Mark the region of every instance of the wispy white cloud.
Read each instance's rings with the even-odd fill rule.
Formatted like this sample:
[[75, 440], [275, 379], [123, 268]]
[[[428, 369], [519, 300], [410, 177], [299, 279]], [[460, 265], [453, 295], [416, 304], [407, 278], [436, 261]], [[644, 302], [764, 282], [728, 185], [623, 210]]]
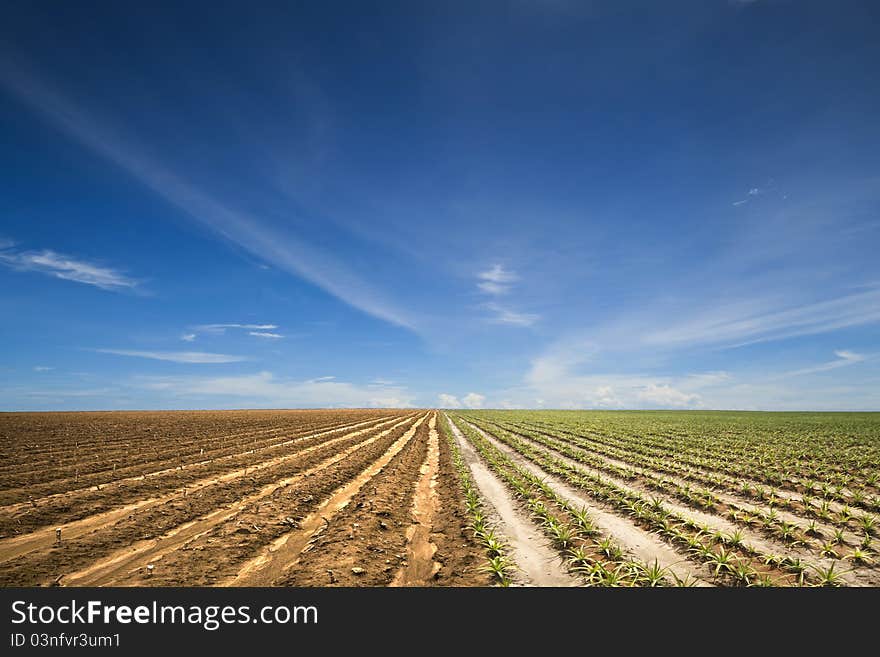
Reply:
[[[499, 397], [527, 407], [580, 409], [585, 408], [707, 408], [743, 410], [875, 410], [880, 407], [880, 390], [877, 365], [880, 354], [841, 349], [835, 351], [836, 360], [791, 371], [777, 373], [758, 370], [752, 365], [740, 372], [718, 371], [702, 371], [671, 374], [637, 372], [629, 374], [611, 373], [600, 364], [608, 362], [598, 345], [589, 341], [572, 339], [557, 342], [533, 359], [520, 384], [497, 393]], [[830, 371], [861, 364], [858, 375], [832, 375]], [[828, 377], [807, 377], [803, 375], [827, 371]]]
[[517, 312], [493, 302], [485, 304], [486, 308], [494, 313], [490, 320], [491, 322], [517, 326], [527, 327], [531, 326], [541, 319], [539, 314]]
[[[507, 294], [511, 291], [513, 283], [519, 280], [518, 274], [497, 263], [487, 270], [477, 274], [478, 279], [477, 286], [480, 291], [494, 297]], [[514, 326], [529, 327], [539, 320], [540, 316], [536, 314], [519, 312], [496, 302], [492, 301], [482, 304], [484, 308], [491, 311], [492, 315], [489, 320], [493, 323], [498, 323]]]
[[246, 357], [216, 353], [198, 352], [152, 351], [114, 349], [94, 349], [95, 352], [124, 356], [135, 357], [180, 363], [201, 364], [214, 364], [240, 362], [250, 360]]
[[470, 392], [460, 399], [457, 396], [446, 393], [440, 393], [437, 397], [440, 408], [469, 408], [473, 409], [482, 408], [487, 396], [474, 392]]
[[654, 331], [642, 336], [642, 343], [651, 346], [664, 346], [704, 344], [722, 344], [727, 347], [733, 347], [800, 336], [824, 333], [848, 327], [880, 322], [880, 290], [871, 290], [829, 300], [807, 304], [778, 311], [762, 311], [758, 303], [751, 310], [748, 304], [742, 304], [738, 307], [714, 308], [699, 315], [695, 318], [671, 327]]
[[833, 352], [837, 359], [817, 365], [786, 372], [776, 378], [784, 378], [804, 375], [827, 371], [849, 366], [864, 362], [871, 357], [846, 350], [837, 350]]
[[507, 293], [511, 287], [509, 286], [489, 281], [482, 281], [477, 284], [477, 286], [480, 290], [491, 295], [501, 295]]
[[32, 251], [14, 251], [7, 246], [0, 251], [0, 264], [19, 271], [36, 271], [57, 278], [82, 283], [110, 291], [132, 290], [138, 286], [138, 282], [128, 277], [119, 271], [112, 268], [95, 264], [50, 250]]
[[666, 408], [686, 408], [698, 405], [700, 401], [700, 395], [693, 393], [687, 393], [673, 387], [668, 384], [648, 383], [644, 388], [636, 393], [637, 399], [641, 401], [646, 402], [650, 405], [654, 405]]
[[694, 388], [702, 388], [722, 384], [731, 380], [732, 377], [730, 373], [725, 371], [717, 371], [713, 372], [697, 373], [688, 374], [686, 379], [689, 387]]
[[37, 372], [45, 372], [54, 370], [56, 368], [49, 366], [36, 366], [32, 369]]
[[609, 385], [604, 385], [596, 388], [594, 396], [596, 405], [601, 408], [618, 408], [623, 406], [623, 404], [616, 395], [613, 387]]
[[500, 295], [509, 292], [512, 283], [516, 282], [519, 278], [515, 272], [506, 269], [500, 264], [496, 264], [487, 270], [477, 274], [479, 280], [477, 284], [478, 289], [490, 295]]
[[115, 164], [165, 200], [208, 228], [215, 234], [234, 243], [264, 261], [303, 278], [345, 303], [374, 317], [405, 328], [415, 329], [416, 324], [413, 318], [390, 302], [344, 263], [325, 250], [303, 240], [291, 230], [270, 226], [258, 217], [231, 206], [192, 184], [176, 172], [149, 156], [134, 140], [123, 138], [120, 132], [112, 130], [110, 121], [86, 110], [10, 58], [3, 56], [0, 60], [0, 84], [22, 102], [32, 108], [57, 128]]
[[462, 398], [462, 402], [465, 407], [470, 408], [481, 408], [487, 398], [483, 395], [478, 393], [470, 392], [466, 396]]
[[505, 391], [504, 396], [521, 405], [576, 409], [581, 408], [700, 408], [703, 401], [697, 389], [708, 381], [722, 377], [721, 373], [700, 373], [685, 377], [670, 377], [641, 374], [626, 375], [589, 371], [588, 367], [600, 351], [598, 346], [591, 341], [571, 339], [557, 342], [532, 361], [521, 386]]
[[455, 396], [447, 393], [440, 393], [438, 396], [438, 405], [442, 408], [461, 408], [462, 404], [460, 400]]
[[207, 324], [194, 326], [193, 329], [200, 332], [221, 333], [230, 328], [260, 331], [268, 331], [280, 328], [274, 324], [251, 324], [229, 323], [218, 323], [216, 324]]
[[194, 341], [199, 333], [216, 335], [223, 334], [229, 329], [233, 329], [247, 331], [248, 335], [255, 337], [266, 339], [281, 339], [286, 336], [272, 331], [280, 327], [275, 324], [254, 324], [232, 323], [216, 323], [199, 325], [188, 327], [194, 332], [185, 334], [180, 339], [190, 342]]
[[517, 281], [519, 277], [515, 272], [507, 269], [502, 265], [496, 263], [489, 269], [478, 274], [478, 277], [483, 280], [498, 283], [511, 283]]
[[224, 400], [235, 399], [250, 406], [275, 407], [412, 407], [413, 397], [403, 386], [377, 388], [373, 387], [335, 380], [335, 376], [303, 381], [279, 378], [267, 370], [254, 374], [223, 377], [141, 377], [135, 384], [143, 388], [166, 393], [186, 399], [216, 399], [215, 405], [222, 406], [230, 402]]

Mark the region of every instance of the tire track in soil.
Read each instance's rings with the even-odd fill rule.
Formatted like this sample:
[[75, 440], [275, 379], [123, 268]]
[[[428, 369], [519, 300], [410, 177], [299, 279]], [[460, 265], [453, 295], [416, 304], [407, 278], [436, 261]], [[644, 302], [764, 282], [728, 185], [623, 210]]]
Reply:
[[300, 522], [298, 528], [281, 536], [264, 549], [261, 554], [246, 562], [235, 576], [219, 584], [221, 586], [270, 586], [296, 564], [301, 554], [311, 543], [319, 532], [330, 523], [334, 516], [347, 506], [350, 501], [367, 482], [378, 474], [411, 440], [420, 426], [429, 417], [425, 414], [376, 461], [351, 481], [339, 488], [310, 514]]
[[392, 432], [395, 428], [413, 420], [409, 418], [322, 461], [313, 467], [262, 487], [258, 492], [244, 497], [231, 508], [221, 508], [195, 520], [184, 523], [158, 537], [144, 540], [121, 549], [77, 572], [63, 577], [63, 586], [105, 586], [123, 578], [139, 568], [131, 568], [131, 564], [136, 561], [140, 564], [158, 560], [164, 555], [209, 532], [221, 523], [233, 517], [249, 505], [254, 504], [280, 490], [347, 458], [360, 449], [373, 443]]
[[509, 555], [517, 567], [512, 577], [514, 583], [523, 586], [550, 587], [566, 587], [581, 586], [583, 582], [568, 572], [557, 552], [549, 546], [548, 541], [527, 515], [521, 510], [504, 484], [484, 463], [474, 447], [450, 419], [449, 425], [459, 446], [463, 459], [470, 469], [473, 479], [490, 514], [492, 522], [507, 539], [509, 546]]
[[367, 427], [295, 452], [257, 463], [222, 474], [204, 478], [161, 496], [141, 500], [75, 521], [45, 528], [19, 536], [0, 540], [0, 564], [36, 550], [54, 546], [56, 528], [62, 529], [62, 540], [74, 539], [108, 526], [136, 511], [143, 511], [182, 498], [189, 493], [193, 493], [208, 487], [232, 481], [312, 452], [316, 450], [363, 434], [397, 420], [396, 417], [371, 427]]
[[[674, 513], [706, 525], [715, 530], [723, 531], [729, 534], [739, 531], [747, 544], [752, 546], [766, 555], [779, 554], [801, 558], [806, 563], [828, 568], [835, 564], [840, 567], [840, 562], [825, 557], [821, 557], [808, 550], [798, 548], [773, 540], [750, 528], [737, 525], [722, 516], [712, 514], [679, 504], [675, 499], [664, 493], [630, 482], [625, 482], [594, 467], [571, 458], [560, 452], [528, 437], [511, 431], [523, 442], [537, 449], [543, 450], [572, 467], [582, 470], [590, 475], [599, 474], [603, 479], [628, 492], [648, 495], [662, 500], [665, 507]], [[880, 578], [875, 570], [867, 568], [846, 573], [841, 577], [851, 586], [879, 586]], [[722, 495], [717, 496], [724, 501]]]
[[[221, 461], [235, 459], [247, 454], [284, 447], [294, 443], [310, 439], [331, 433], [351, 429], [372, 423], [378, 426], [390, 420], [386, 417], [373, 419], [325, 429], [262, 447], [185, 464], [137, 474], [101, 483], [101, 488], [108, 488], [153, 478], [168, 474], [178, 473], [187, 470]], [[95, 491], [96, 485], [92, 484], [79, 488], [53, 493], [31, 500], [12, 503], [0, 506], [0, 514], [7, 514], [45, 504], [50, 503], [54, 500], [69, 500], [71, 496]]]
[[696, 581], [698, 586], [710, 587], [715, 586], [708, 579], [705, 568], [692, 563], [687, 557], [679, 553], [651, 533], [642, 529], [627, 519], [601, 507], [588, 494], [579, 491], [544, 470], [538, 465], [479, 427], [466, 421], [468, 425], [515, 462], [546, 481], [553, 489], [578, 506], [586, 507], [596, 527], [616, 541], [625, 552], [629, 552], [644, 563], [651, 564], [656, 560], [661, 567], [673, 573], [681, 579], [689, 578]]
[[441, 564], [433, 560], [437, 550], [437, 546], [432, 539], [433, 522], [439, 508], [439, 502], [437, 490], [437, 479], [439, 472], [439, 435], [436, 428], [437, 413], [433, 413], [429, 421], [428, 451], [424, 462], [420, 468], [411, 512], [412, 524], [406, 530], [407, 547], [406, 552], [406, 565], [400, 569], [392, 580], [390, 586], [428, 586], [441, 568]]

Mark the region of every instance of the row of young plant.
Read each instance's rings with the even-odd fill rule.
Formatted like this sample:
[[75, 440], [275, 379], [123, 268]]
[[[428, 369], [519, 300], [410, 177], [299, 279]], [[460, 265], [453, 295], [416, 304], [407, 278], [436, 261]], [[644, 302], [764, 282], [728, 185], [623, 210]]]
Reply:
[[660, 498], [647, 499], [639, 493], [621, 488], [603, 477], [597, 472], [591, 475], [582, 469], [570, 465], [546, 450], [533, 447], [512, 435], [499, 435], [493, 432], [494, 437], [549, 473], [584, 491], [597, 501], [609, 504], [631, 516], [635, 523], [654, 532], [667, 542], [686, 551], [689, 556], [709, 566], [717, 583], [738, 586], [772, 586], [795, 585], [844, 586], [843, 572], [836, 563], [826, 568], [808, 563], [797, 557], [784, 557], [765, 553], [746, 543], [740, 533], [727, 534], [712, 530], [690, 518], [678, 514], [665, 507]]
[[440, 430], [450, 447], [453, 465], [457, 473], [460, 488], [464, 496], [469, 522], [469, 527], [475, 538], [485, 550], [486, 563], [484, 567], [500, 585], [505, 587], [511, 584], [515, 566], [508, 554], [509, 548], [506, 540], [487, 518], [482, 498], [448, 424], [448, 418], [441, 414]]
[[[572, 459], [628, 481], [638, 480], [642, 485], [680, 500], [692, 508], [716, 511], [726, 515], [736, 524], [760, 529], [771, 536], [793, 546], [802, 544], [828, 557], [843, 558], [842, 547], [848, 543], [855, 548], [847, 557], [858, 563], [871, 563], [872, 535], [876, 530], [876, 517], [865, 512], [857, 516], [843, 509], [836, 519], [839, 526], [826, 536], [814, 519], [804, 527], [781, 519], [773, 506], [790, 509], [793, 513], [806, 512], [796, 501], [783, 498], [765, 497], [770, 510], [764, 511], [756, 507], [751, 509], [732, 501], [723, 502], [712, 490], [679, 483], [670, 479], [652, 474], [638, 467], [622, 467], [603, 459], [591, 445], [575, 438], [564, 440], [517, 425], [518, 431], [513, 432], [559, 452]], [[510, 431], [505, 424], [474, 419], [475, 423], [486, 428], [491, 425], [503, 431]], [[863, 531], [861, 536], [850, 534], [844, 531], [847, 520], [857, 530]], [[823, 512], [819, 517], [826, 518], [828, 514]], [[808, 536], [822, 540], [810, 540]]]
[[[831, 473], [826, 481], [816, 481], [822, 478], [823, 470], [812, 471], [798, 459], [770, 452], [766, 444], [758, 441], [747, 442], [742, 449], [731, 450], [720, 444], [730, 439], [699, 435], [686, 442], [679, 435], [674, 438], [640, 435], [627, 432], [620, 434], [608, 429], [600, 430], [518, 416], [519, 421], [556, 433], [561, 432], [588, 439], [603, 445], [616, 445], [627, 450], [633, 450], [648, 456], [667, 458], [673, 450], [677, 461], [713, 472], [719, 470], [735, 474], [745, 473], [752, 478], [771, 485], [793, 487], [796, 491], [809, 485], [828, 497], [846, 503], [853, 492], [858, 491], [864, 501], [877, 503], [876, 492], [872, 496], [871, 488], [880, 490], [880, 472], [877, 468], [877, 460], [871, 461], [869, 457], [864, 457], [865, 467], [855, 467], [850, 459], [844, 459], [844, 465], [839, 465], [843, 449], [835, 453], [835, 467], [839, 469]], [[725, 464], [736, 464], [735, 469], [720, 467]], [[856, 491], [847, 490], [848, 486]]]
[[459, 418], [451, 420], [474, 447], [488, 466], [525, 505], [537, 523], [566, 562], [569, 571], [581, 577], [587, 586], [619, 587], [690, 586], [694, 584], [693, 580], [679, 578], [674, 572], [660, 566], [657, 561], [650, 565], [625, 555], [623, 550], [610, 537], [602, 536], [585, 508], [579, 509], [574, 506], [539, 477], [519, 466]]
[[[871, 535], [877, 535], [879, 523], [876, 516], [866, 511], [858, 512], [845, 505], [835, 510], [827, 499], [818, 500], [805, 491], [798, 498], [790, 497], [778, 490], [725, 475], [708, 476], [704, 473], [676, 463], [668, 458], [664, 459], [634, 456], [616, 448], [600, 448], [590, 441], [573, 435], [564, 440], [593, 453], [608, 455], [622, 460], [626, 459], [648, 465], [651, 469], [676, 475], [684, 479], [703, 484], [711, 484], [730, 492], [738, 491], [739, 495], [764, 502], [771, 508], [775, 506], [789, 511], [797, 515], [806, 516], [834, 525], [837, 530], [848, 529], [864, 536], [856, 540], [849, 540], [853, 545], [862, 542], [862, 549], [871, 544]], [[822, 537], [822, 532], [813, 520], [803, 531], [810, 536]], [[539, 432], [517, 425], [524, 434], [531, 436], [537, 434], [559, 438], [553, 434]], [[849, 500], [859, 504], [867, 501], [856, 491], [852, 491]], [[740, 507], [731, 511], [760, 516], [760, 510], [748, 510]], [[712, 506], [714, 502], [711, 497], [705, 496], [706, 506]], [[839, 537], [843, 531], [834, 531], [831, 535]], [[808, 490], [813, 490], [813, 484], [808, 484]], [[704, 493], [698, 492], [696, 496], [700, 497]]]
[[[733, 490], [737, 488], [748, 490], [759, 486], [745, 482], [738, 465], [726, 465], [726, 459], [697, 468], [693, 466], [694, 459], [680, 453], [671, 446], [668, 450], [653, 450], [636, 441], [629, 442], [611, 437], [598, 438], [584, 435], [562, 428], [544, 430], [523, 422], [511, 423], [498, 420], [505, 426], [513, 427], [521, 431], [541, 434], [567, 440], [585, 449], [627, 461], [636, 460], [653, 469], [673, 473], [686, 479]], [[812, 480], [802, 480], [794, 476], [789, 479], [788, 490], [793, 493], [803, 492], [809, 496], [821, 494], [825, 500], [834, 500], [842, 504], [860, 507], [865, 511], [867, 517], [872, 517], [867, 511], [880, 508], [880, 496], [868, 494], [865, 488], [845, 489], [841, 486], [833, 486], [827, 482], [821, 484]], [[803, 509], [812, 516], [831, 522], [836, 521], [829, 505], [811, 503]], [[771, 489], [781, 504], [788, 498], [779, 491]], [[843, 516], [844, 524], [855, 516], [850, 509], [849, 517]], [[757, 476], [756, 480], [766, 482], [767, 476]], [[675, 453], [674, 460], [669, 458], [671, 453]]]
[[[819, 415], [806, 423], [802, 414], [796, 421], [786, 421], [783, 415], [774, 414], [770, 416], [716, 413], [683, 415], [672, 413], [602, 414], [598, 416], [580, 412], [576, 413], [552, 411], [548, 412], [514, 412], [513, 417], [551, 426], [563, 426], [581, 433], [593, 433], [601, 438], [614, 435], [637, 439], [640, 444], [668, 448], [671, 444], [684, 453], [705, 454], [737, 462], [750, 461], [766, 469], [770, 476], [784, 477], [787, 472], [803, 472], [818, 478], [827, 477], [832, 483], [845, 484], [849, 481], [863, 479], [873, 486], [880, 486], [880, 472], [876, 469], [880, 458], [880, 426], [873, 415], [847, 415], [845, 420], [838, 416]], [[726, 415], [729, 421], [718, 422]]]
[[[626, 481], [638, 480], [640, 485], [680, 500], [694, 509], [727, 512], [729, 505], [723, 502], [709, 489], [693, 488], [688, 484], [681, 485], [672, 480], [656, 476], [637, 468], [621, 467], [582, 450], [566, 442], [532, 432], [510, 432], [504, 427], [498, 424], [475, 420], [476, 425], [494, 432], [507, 432], [520, 438], [527, 438], [565, 456], [570, 459]], [[742, 513], [730, 516], [736, 524], [754, 526], [760, 520], [759, 527], [772, 536], [793, 545], [804, 543], [806, 539], [795, 525], [779, 519], [777, 514], [772, 512], [765, 514], [758, 512], [748, 516], [753, 521], [745, 522], [746, 509], [734, 506], [732, 510]]]
[[548, 427], [574, 431], [582, 436], [592, 434], [603, 443], [612, 437], [627, 443], [627, 448], [635, 445], [641, 448], [654, 450], [663, 455], [673, 448], [684, 459], [689, 457], [702, 466], [710, 467], [717, 461], [729, 462], [751, 466], [753, 473], [771, 484], [781, 485], [790, 480], [796, 484], [812, 475], [814, 479], [827, 478], [825, 489], [829, 495], [840, 494], [847, 485], [868, 486], [877, 487], [880, 482], [880, 473], [877, 469], [877, 459], [880, 455], [876, 450], [858, 457], [859, 466], [853, 462], [852, 453], [843, 445], [838, 445], [830, 454], [829, 471], [812, 467], [804, 462], [805, 455], [815, 456], [804, 444], [809, 442], [807, 437], [796, 435], [785, 437], [790, 444], [797, 445], [797, 456], [787, 455], [771, 448], [767, 443], [763, 434], [744, 442], [742, 448], [733, 450], [723, 445], [731, 439], [725, 436], [720, 437], [701, 434], [694, 436], [656, 437], [652, 440], [642, 435], [626, 433], [618, 435], [611, 432], [590, 430], [585, 433], [571, 426], [551, 423], [541, 423]]

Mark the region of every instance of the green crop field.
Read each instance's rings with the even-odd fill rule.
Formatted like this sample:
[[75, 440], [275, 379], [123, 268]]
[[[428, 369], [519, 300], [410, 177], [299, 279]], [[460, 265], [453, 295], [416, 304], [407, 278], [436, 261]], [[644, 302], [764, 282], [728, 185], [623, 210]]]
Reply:
[[[876, 586], [880, 580], [877, 564], [880, 502], [880, 413], [831, 413], [511, 411], [471, 410], [449, 412], [447, 430], [467, 442], [524, 507], [563, 559], [568, 570], [592, 585], [840, 586]], [[496, 575], [504, 582], [510, 574], [500, 567]]]

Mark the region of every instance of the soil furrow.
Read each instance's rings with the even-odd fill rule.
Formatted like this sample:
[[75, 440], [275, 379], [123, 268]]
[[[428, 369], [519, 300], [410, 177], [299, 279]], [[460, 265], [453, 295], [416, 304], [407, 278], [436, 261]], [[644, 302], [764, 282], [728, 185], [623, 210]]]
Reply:
[[[219, 475], [214, 475], [193, 481], [166, 494], [148, 498], [69, 522], [42, 528], [22, 535], [0, 540], [0, 563], [4, 562], [36, 549], [50, 545], [54, 542], [56, 529], [62, 529], [62, 539], [69, 540], [111, 524], [135, 511], [155, 507], [176, 499], [181, 499], [202, 489], [232, 481], [278, 465], [326, 446], [343, 441], [389, 424], [396, 420], [388, 420], [381, 423], [343, 435], [297, 451], [242, 467]], [[110, 504], [114, 499], [108, 496], [105, 503]], [[324, 434], [316, 434], [311, 437], [317, 437]]]
[[[552, 448], [521, 434], [514, 434], [522, 441], [538, 449], [544, 450], [570, 466], [582, 470], [591, 475], [600, 474], [602, 478], [624, 491], [638, 493], [660, 500], [666, 508], [683, 518], [692, 519], [714, 531], [720, 531], [730, 534], [738, 532], [742, 535], [744, 543], [766, 555], [785, 554], [800, 558], [806, 563], [827, 568], [834, 564], [834, 560], [817, 556], [812, 552], [772, 540], [760, 533], [738, 525], [721, 516], [708, 513], [677, 503], [673, 497], [633, 482], [625, 482], [598, 469], [571, 458]], [[880, 582], [880, 574], [872, 570], [855, 568], [851, 573], [847, 573], [841, 577], [852, 586], [877, 586]]]
[[568, 572], [557, 552], [549, 546], [544, 536], [527, 515], [521, 510], [504, 484], [484, 463], [475, 449], [453, 422], [449, 423], [458, 444], [463, 458], [469, 467], [475, 483], [488, 507], [495, 512], [490, 514], [492, 522], [509, 541], [509, 553], [517, 568], [513, 575], [514, 582], [520, 585], [546, 587], [565, 587], [580, 586], [580, 581]]
[[227, 586], [270, 586], [295, 564], [301, 553], [308, 545], [316, 533], [350, 502], [351, 498], [373, 477], [380, 472], [411, 439], [427, 416], [421, 416], [410, 429], [389, 448], [381, 458], [319, 505], [316, 510], [299, 523], [299, 527], [277, 539], [258, 556], [244, 564], [236, 576], [220, 584]]
[[378, 425], [390, 420], [386, 417], [325, 429], [299, 436], [263, 447], [224, 455], [216, 458], [208, 458], [193, 462], [123, 477], [100, 483], [100, 490], [95, 483], [89, 485], [54, 493], [20, 502], [12, 503], [0, 506], [0, 513], [4, 516], [20, 511], [29, 511], [36, 507], [44, 506], [55, 500], [62, 500], [66, 502], [78, 495], [99, 491], [110, 492], [113, 488], [160, 477], [170, 474], [178, 475], [183, 472], [209, 465], [215, 465], [247, 455], [268, 450], [282, 448], [300, 442], [333, 433], [373, 424]]
[[122, 549], [82, 570], [65, 577], [62, 583], [67, 586], [107, 586], [152, 562], [160, 559], [168, 553], [205, 534], [236, 515], [242, 510], [305, 478], [349, 457], [360, 449], [375, 442], [393, 431], [393, 426], [330, 457], [308, 469], [262, 487], [255, 493], [244, 497], [231, 508], [222, 508], [191, 522], [178, 526], [160, 537], [140, 542]]
[[392, 586], [427, 586], [442, 566], [433, 559], [438, 547], [432, 540], [433, 521], [438, 511], [437, 477], [439, 472], [439, 435], [436, 428], [436, 414], [432, 414], [429, 423], [429, 433], [427, 451], [424, 463], [420, 467], [413, 505], [411, 510], [412, 524], [406, 530], [407, 545], [406, 552], [406, 565], [398, 571], [391, 583]]
[[[664, 479], [679, 487], [688, 484], [686, 479], [664, 471], [655, 470], [630, 462], [615, 458], [597, 449], [587, 449], [563, 438], [555, 438], [566, 443], [573, 449], [600, 459], [611, 466], [628, 469], [645, 478]], [[721, 490], [715, 485], [698, 480], [704, 486], [708, 487], [719, 501], [730, 507], [746, 510], [755, 510], [762, 513], [770, 512], [770, 507], [759, 500], [747, 499], [725, 488]], [[775, 510], [780, 520], [802, 526], [813, 520], [822, 534], [830, 537], [837, 528], [825, 523], [775, 506]], [[560, 452], [544, 445], [530, 437], [501, 425], [497, 425], [514, 434], [522, 440], [552, 451], [556, 454], [563, 456]], [[858, 544], [860, 537], [852, 531], [844, 530], [844, 539], [852, 545]], [[782, 491], [776, 491], [777, 497], [789, 500], [797, 500], [800, 496]], [[593, 466], [578, 462], [579, 466], [591, 472], [596, 471]], [[649, 492], [652, 496], [658, 493], [644, 486], [644, 492]], [[830, 506], [839, 510], [843, 505], [831, 502]], [[603, 474], [606, 478], [617, 480], [607, 474]]]
[[643, 530], [630, 521], [599, 505], [590, 497], [550, 474], [515, 450], [473, 424], [467, 424], [477, 431], [493, 445], [520, 465], [536, 475], [546, 480], [552, 488], [577, 506], [586, 507], [598, 528], [619, 543], [622, 547], [644, 563], [657, 563], [662, 567], [682, 579], [692, 579], [702, 586], [713, 586], [710, 582], [705, 569], [701, 566], [691, 563], [687, 556], [679, 553], [651, 533]]
[[[379, 419], [380, 412], [342, 413], [351, 417], [340, 423], [337, 418], [312, 411], [295, 411], [293, 417], [302, 419], [298, 423], [288, 420], [280, 426], [263, 427], [257, 430], [228, 434], [229, 427], [213, 422], [216, 428], [191, 441], [176, 436], [183, 426], [173, 422], [174, 413], [160, 415], [160, 421], [147, 414], [142, 424], [124, 425], [125, 429], [145, 434], [139, 440], [125, 436], [109, 442], [100, 436], [101, 425], [81, 427], [82, 417], [68, 418], [72, 425], [80, 429], [81, 437], [77, 439], [73, 456], [65, 457], [62, 450], [75, 440], [65, 435], [60, 446], [50, 447], [49, 461], [41, 461], [31, 448], [11, 454], [9, 476], [0, 475], [3, 485], [0, 498], [5, 504], [13, 503], [18, 498], [46, 495], [75, 487], [88, 487], [112, 482], [122, 477], [139, 476], [148, 472], [204, 460], [215, 459], [245, 451], [249, 448], [271, 446], [272, 441], [285, 438], [274, 434], [287, 433], [293, 437]], [[204, 422], [203, 412], [182, 414], [188, 419]], [[59, 434], [59, 426], [49, 423], [45, 430], [52, 436]], [[235, 411], [230, 421], [235, 422], [240, 413]], [[291, 411], [277, 413], [284, 419]], [[115, 442], [125, 448], [121, 449], [110, 446]], [[106, 415], [85, 413], [84, 416]]]

